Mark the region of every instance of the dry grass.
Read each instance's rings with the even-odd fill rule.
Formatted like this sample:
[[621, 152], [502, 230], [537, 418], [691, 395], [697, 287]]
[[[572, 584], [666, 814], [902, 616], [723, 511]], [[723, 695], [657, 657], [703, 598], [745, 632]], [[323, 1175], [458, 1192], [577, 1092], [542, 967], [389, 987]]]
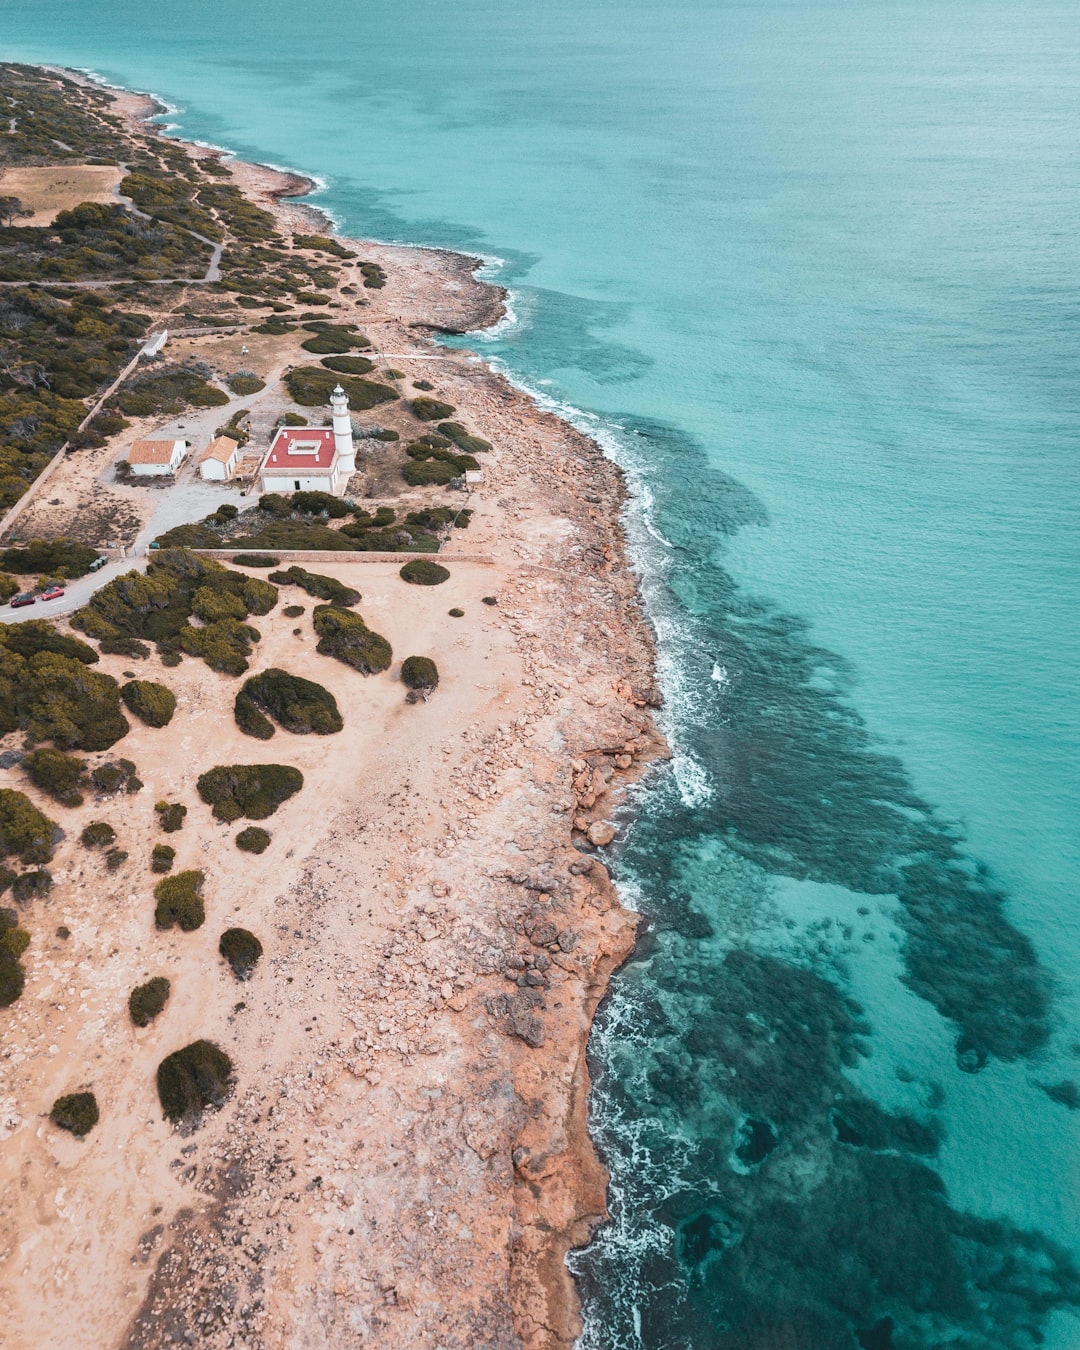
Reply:
[[56, 165], [37, 167], [19, 167], [6, 170], [0, 178], [0, 194], [18, 197], [32, 215], [21, 217], [12, 222], [16, 225], [44, 226], [51, 224], [59, 211], [72, 208], [83, 202], [108, 203], [114, 201], [113, 190], [120, 182], [123, 173], [119, 167], [86, 165]]

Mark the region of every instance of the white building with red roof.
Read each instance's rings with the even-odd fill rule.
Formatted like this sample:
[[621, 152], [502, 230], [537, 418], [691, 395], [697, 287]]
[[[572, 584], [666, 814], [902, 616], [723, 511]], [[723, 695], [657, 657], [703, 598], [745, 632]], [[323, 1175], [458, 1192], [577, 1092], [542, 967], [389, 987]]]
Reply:
[[321, 491], [343, 497], [355, 468], [355, 452], [347, 397], [339, 384], [331, 394], [332, 428], [289, 427], [283, 426], [278, 428], [259, 470], [260, 492], [286, 494], [298, 491]]

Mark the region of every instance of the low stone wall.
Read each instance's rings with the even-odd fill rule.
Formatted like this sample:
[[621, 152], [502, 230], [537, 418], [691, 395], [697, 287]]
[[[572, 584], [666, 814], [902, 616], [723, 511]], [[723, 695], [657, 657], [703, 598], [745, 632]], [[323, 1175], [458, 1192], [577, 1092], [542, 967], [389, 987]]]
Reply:
[[312, 563], [354, 563], [397, 562], [402, 565], [411, 560], [421, 558], [437, 560], [442, 564], [468, 563], [489, 566], [494, 566], [494, 559], [488, 555], [462, 554], [434, 554], [427, 552], [302, 551], [267, 548], [223, 549], [211, 549], [195, 548], [191, 552], [225, 563], [231, 562], [237, 554], [264, 554], [277, 558], [283, 562]]

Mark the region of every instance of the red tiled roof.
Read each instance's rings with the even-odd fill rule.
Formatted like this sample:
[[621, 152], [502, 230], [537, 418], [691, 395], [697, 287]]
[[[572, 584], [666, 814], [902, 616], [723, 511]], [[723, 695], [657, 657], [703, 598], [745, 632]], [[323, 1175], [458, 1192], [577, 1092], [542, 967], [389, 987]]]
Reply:
[[151, 465], [170, 464], [177, 442], [172, 440], [141, 439], [134, 442], [131, 447], [128, 457], [129, 463]]
[[262, 470], [309, 472], [313, 469], [328, 470], [332, 467], [336, 456], [333, 431], [329, 429], [281, 427], [276, 433]]
[[226, 464], [239, 450], [238, 442], [231, 438], [223, 436], [219, 436], [210, 441], [203, 456], [203, 460], [215, 460]]

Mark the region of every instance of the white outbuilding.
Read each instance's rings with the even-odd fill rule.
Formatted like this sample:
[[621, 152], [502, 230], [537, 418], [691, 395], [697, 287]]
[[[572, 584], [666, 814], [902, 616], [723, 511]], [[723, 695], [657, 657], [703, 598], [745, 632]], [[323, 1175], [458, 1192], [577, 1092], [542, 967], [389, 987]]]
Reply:
[[187, 442], [183, 440], [168, 440], [140, 439], [133, 443], [127, 456], [132, 474], [138, 476], [163, 476], [174, 474], [183, 462], [188, 450]]
[[234, 475], [240, 456], [240, 443], [228, 436], [218, 436], [211, 441], [204, 452], [199, 465], [200, 476], [208, 481], [230, 481]]

